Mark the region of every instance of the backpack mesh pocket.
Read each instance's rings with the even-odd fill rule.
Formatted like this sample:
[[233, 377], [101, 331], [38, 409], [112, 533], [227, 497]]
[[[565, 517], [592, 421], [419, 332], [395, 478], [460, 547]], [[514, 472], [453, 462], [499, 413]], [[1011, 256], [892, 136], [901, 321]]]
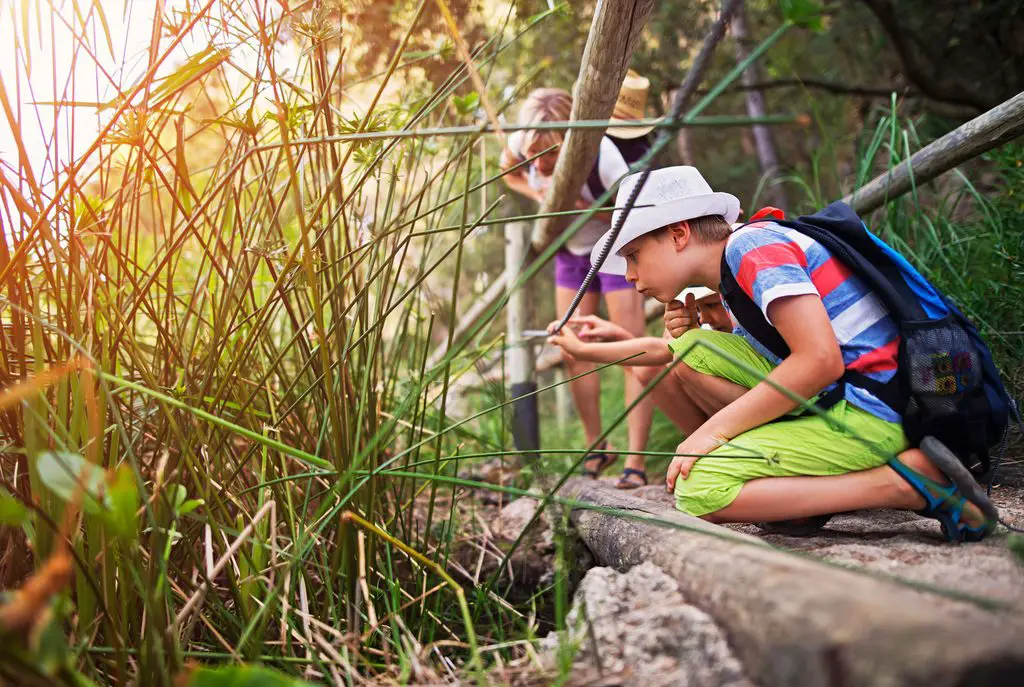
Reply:
[[951, 404], [955, 404], [954, 399], [978, 389], [982, 383], [982, 371], [980, 358], [971, 339], [966, 331], [947, 320], [939, 321], [906, 328], [904, 333], [906, 362], [910, 366], [910, 395], [927, 397], [938, 406], [936, 410], [945, 404], [940, 401], [943, 397]]

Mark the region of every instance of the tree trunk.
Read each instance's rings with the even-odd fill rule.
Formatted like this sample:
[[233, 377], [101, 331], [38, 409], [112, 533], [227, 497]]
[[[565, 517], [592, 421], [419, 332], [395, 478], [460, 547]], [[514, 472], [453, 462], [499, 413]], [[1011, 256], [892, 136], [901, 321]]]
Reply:
[[[582, 60], [573, 100], [571, 120], [606, 120], [610, 118], [641, 31], [654, 5], [654, 0], [598, 0]], [[604, 132], [601, 128], [569, 130], [561, 149], [550, 188], [541, 209], [542, 213], [563, 211], [571, 209], [594, 164]], [[563, 217], [537, 220], [532, 239], [534, 250], [540, 252], [549, 245], [567, 225]]]
[[695, 165], [689, 131], [686, 127], [678, 130], [676, 142], [677, 149], [681, 162], [685, 165], [691, 166]]
[[[761, 686], [820, 685], [824, 687], [866, 685], [981, 685], [1024, 684], [1024, 624], [1011, 614], [986, 611], [970, 603], [924, 593], [874, 576], [843, 569], [772, 548], [760, 540], [680, 513], [667, 506], [632, 496], [588, 480], [574, 479], [563, 488], [562, 495], [595, 507], [624, 510], [637, 518], [580, 508], [571, 511], [579, 536], [601, 564], [623, 571], [648, 560], [676, 579], [686, 600], [713, 616], [729, 637], [740, 660]], [[687, 528], [681, 530], [643, 520], [654, 518]]]
[[[778, 158], [770, 127], [763, 124], [755, 124], [751, 127], [764, 185], [763, 197], [770, 204], [783, 209], [787, 209], [787, 200], [784, 188], [779, 184], [774, 184], [779, 172]], [[753, 87], [761, 81], [757, 64], [755, 62], [750, 64], [740, 77], [745, 91], [747, 112], [750, 117], [766, 117], [766, 106], [763, 92]], [[750, 38], [746, 17], [745, 6], [741, 3], [731, 25], [734, 39], [737, 62], [742, 62], [750, 55], [749, 43]]]

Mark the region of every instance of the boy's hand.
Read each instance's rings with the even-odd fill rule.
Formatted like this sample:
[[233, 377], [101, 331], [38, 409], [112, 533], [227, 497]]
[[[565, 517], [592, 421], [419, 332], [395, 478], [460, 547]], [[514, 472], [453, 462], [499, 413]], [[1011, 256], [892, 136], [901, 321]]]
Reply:
[[666, 483], [667, 489], [670, 493], [674, 491], [676, 482], [678, 477], [687, 478], [694, 464], [703, 456], [726, 443], [727, 439], [710, 434], [703, 434], [698, 430], [677, 446], [676, 451], [677, 455], [671, 461], [666, 474]]
[[570, 323], [579, 325], [578, 337], [585, 341], [616, 341], [632, 338], [628, 331], [618, 325], [594, 315], [580, 315], [572, 317]]
[[688, 331], [699, 327], [699, 316], [697, 311], [696, 300], [692, 294], [688, 294], [685, 303], [675, 300], [666, 304], [664, 319], [666, 328], [673, 338], [678, 338]]

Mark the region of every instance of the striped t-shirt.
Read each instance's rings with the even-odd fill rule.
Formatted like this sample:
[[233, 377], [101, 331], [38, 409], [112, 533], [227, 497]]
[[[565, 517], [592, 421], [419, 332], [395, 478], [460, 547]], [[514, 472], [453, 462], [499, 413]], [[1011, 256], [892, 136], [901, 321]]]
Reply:
[[[729, 237], [725, 252], [726, 260], [739, 285], [758, 306], [769, 321], [768, 305], [778, 298], [812, 293], [821, 297], [840, 347], [846, 368], [883, 383], [889, 381], [896, 372], [899, 331], [884, 304], [865, 284], [818, 242], [800, 233], [770, 221], [742, 227]], [[848, 402], [886, 421], [900, 422], [900, 416], [871, 393], [848, 382], [844, 395]], [[735, 332], [745, 336], [760, 354], [777, 363], [782, 361], [741, 329]]]

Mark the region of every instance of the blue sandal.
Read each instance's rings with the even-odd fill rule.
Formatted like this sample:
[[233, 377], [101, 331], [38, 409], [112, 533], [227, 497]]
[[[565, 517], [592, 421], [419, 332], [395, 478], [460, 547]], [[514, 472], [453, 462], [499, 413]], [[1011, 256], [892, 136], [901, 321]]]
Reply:
[[[615, 485], [617, 489], [624, 490], [629, 490], [638, 488], [649, 484], [646, 471], [632, 468], [624, 468], [621, 475]], [[642, 484], [638, 484], [627, 479], [631, 475], [637, 476], [642, 480]]]
[[[938, 520], [944, 537], [951, 542], [979, 542], [995, 529], [998, 513], [989, 499], [981, 492], [973, 478], [956, 457], [944, 445], [928, 436], [921, 443], [921, 449], [928, 457], [953, 483], [948, 486], [944, 486], [925, 476], [895, 458], [888, 461], [889, 466], [894, 470], [924, 498], [926, 507], [916, 512], [920, 515]], [[985, 518], [985, 523], [974, 528], [963, 521], [963, 509], [969, 501], [981, 510]], [[970, 500], [961, 493], [968, 492]]]

